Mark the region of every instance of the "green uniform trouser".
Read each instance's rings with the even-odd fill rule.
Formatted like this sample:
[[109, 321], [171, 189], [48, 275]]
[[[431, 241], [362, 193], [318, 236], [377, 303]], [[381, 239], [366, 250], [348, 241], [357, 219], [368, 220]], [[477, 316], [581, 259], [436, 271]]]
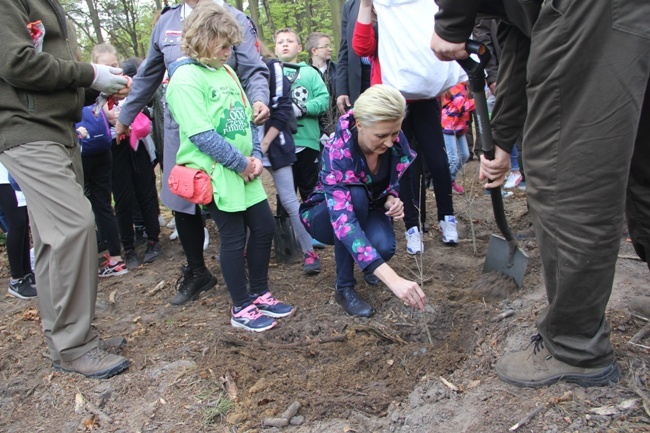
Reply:
[[528, 200], [539, 244], [549, 305], [539, 316], [537, 327], [551, 353], [558, 359], [574, 366], [599, 367], [614, 362], [614, 353], [609, 339], [610, 328], [605, 319], [605, 309], [611, 293], [622, 228], [628, 181], [630, 186], [628, 207], [636, 243], [649, 253], [648, 232], [650, 225], [650, 139], [650, 96], [647, 91], [650, 72], [650, 3], [646, 0], [547, 0], [542, 7], [539, 18], [533, 30], [528, 68], [528, 115], [524, 131], [524, 164], [527, 175]]
[[90, 327], [94, 317], [98, 275], [96, 238], [94, 230], [94, 218], [90, 205], [83, 192], [83, 176], [79, 146], [67, 147], [54, 142], [40, 141], [17, 146], [0, 153], [0, 160], [20, 185], [26, 198], [35, 250], [35, 272], [42, 325], [53, 361], [72, 361], [98, 345], [97, 335]]

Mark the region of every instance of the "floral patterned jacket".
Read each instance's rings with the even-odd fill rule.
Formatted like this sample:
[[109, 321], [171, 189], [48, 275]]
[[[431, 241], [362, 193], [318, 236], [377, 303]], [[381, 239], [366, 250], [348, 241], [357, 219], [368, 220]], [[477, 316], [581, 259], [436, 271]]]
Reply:
[[390, 167], [390, 179], [388, 187], [378, 196], [372, 197], [372, 175], [356, 139], [356, 131], [352, 130], [356, 123], [352, 110], [340, 117], [334, 136], [324, 147], [321, 159], [322, 165], [318, 182], [314, 190], [300, 208], [302, 222], [309, 229], [311, 219], [309, 214], [320, 204], [325, 201], [328, 208], [335, 236], [345, 245], [362, 270], [374, 263], [373, 270], [384, 261], [372, 245], [361, 228], [354, 212], [351, 200], [350, 187], [354, 185], [362, 185], [366, 187], [370, 203], [383, 203], [388, 195], [398, 197], [399, 180], [407, 168], [415, 158], [416, 154], [409, 146], [406, 138], [401, 131], [393, 146], [388, 152], [391, 158]]

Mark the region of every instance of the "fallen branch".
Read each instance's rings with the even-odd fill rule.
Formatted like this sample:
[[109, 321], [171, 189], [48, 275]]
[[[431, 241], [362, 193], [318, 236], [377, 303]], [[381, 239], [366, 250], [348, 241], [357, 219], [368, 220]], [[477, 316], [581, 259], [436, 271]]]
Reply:
[[548, 404], [543, 404], [532, 411], [528, 414], [522, 419], [513, 426], [508, 429], [513, 432], [517, 430], [529, 422], [536, 416], [541, 413], [546, 411], [548, 408]]
[[458, 387], [441, 376], [439, 377], [443, 384], [452, 390], [456, 392], [459, 392], [460, 390]]
[[85, 406], [87, 410], [98, 418], [101, 422], [105, 423], [112, 424], [113, 421], [111, 417], [106, 414], [97, 407], [92, 403], [88, 401], [86, 401]]
[[642, 261], [638, 256], [634, 255], [618, 255], [619, 260], [620, 259], [624, 259], [638, 261]]
[[153, 296], [163, 289], [165, 286], [166, 285], [166, 281], [165, 280], [161, 280], [154, 288], [150, 289], [147, 293], [149, 296]]
[[548, 402], [536, 408], [528, 414], [513, 426], [508, 429], [514, 432], [529, 422], [535, 417], [540, 414], [546, 412], [551, 406], [556, 405], [561, 402], [570, 401], [573, 397], [573, 393], [570, 391], [566, 391], [562, 396], [553, 398]]
[[632, 346], [636, 348], [642, 349], [643, 351], [650, 352], [650, 346], [645, 345], [640, 343], [643, 341], [650, 335], [650, 322], [643, 326], [630, 340], [627, 344]]
[[393, 336], [384, 331], [373, 326], [365, 325], [354, 325], [349, 328], [359, 332], [367, 332], [375, 335], [382, 339], [393, 342], [393, 343], [406, 344], [404, 340], [398, 336]]
[[514, 315], [515, 314], [515, 310], [510, 309], [503, 312], [495, 316], [490, 319], [490, 322], [498, 322]]
[[347, 335], [337, 335], [315, 339], [308, 339], [304, 341], [297, 342], [284, 344], [274, 344], [268, 346], [279, 349], [294, 348], [309, 346], [316, 344], [324, 344], [334, 342], [343, 342], [347, 340]]

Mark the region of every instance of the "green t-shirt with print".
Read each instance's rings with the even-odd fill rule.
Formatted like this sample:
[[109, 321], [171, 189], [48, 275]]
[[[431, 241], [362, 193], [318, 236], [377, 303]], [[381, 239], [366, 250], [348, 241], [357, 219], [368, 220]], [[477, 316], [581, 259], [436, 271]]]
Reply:
[[238, 173], [215, 162], [210, 156], [202, 152], [190, 141], [189, 137], [204, 132], [214, 130], [246, 156], [250, 156], [253, 149], [251, 126], [252, 109], [234, 72], [227, 66], [215, 69], [195, 64], [187, 64], [179, 67], [172, 76], [166, 91], [166, 98], [174, 118], [179, 125], [180, 139], [180, 147], [176, 157], [176, 163], [211, 173], [215, 203], [220, 210], [227, 212], [243, 211], [249, 207], [266, 199], [267, 197], [260, 179], [245, 183]]

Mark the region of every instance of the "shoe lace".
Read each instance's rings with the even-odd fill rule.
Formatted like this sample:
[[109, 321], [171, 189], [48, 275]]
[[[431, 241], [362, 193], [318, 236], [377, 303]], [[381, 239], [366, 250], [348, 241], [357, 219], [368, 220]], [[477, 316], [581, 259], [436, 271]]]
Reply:
[[176, 283], [176, 287], [177, 291], [183, 291], [183, 289], [186, 289], [185, 281], [190, 279], [192, 274], [191, 270], [190, 270], [189, 266], [182, 266], [181, 269], [181, 274], [179, 278], [177, 279]]
[[533, 354], [536, 354], [541, 351], [544, 347], [543, 338], [540, 334], [537, 334], [531, 337], [531, 341], [529, 345], [534, 345], [533, 350]]
[[95, 347], [85, 354], [86, 356], [90, 357], [99, 361], [108, 355], [108, 353], [98, 347]]
[[309, 251], [304, 255], [305, 261], [304, 259], [305, 264], [309, 265], [314, 264], [317, 259], [319, 259], [319, 256], [313, 251]]

